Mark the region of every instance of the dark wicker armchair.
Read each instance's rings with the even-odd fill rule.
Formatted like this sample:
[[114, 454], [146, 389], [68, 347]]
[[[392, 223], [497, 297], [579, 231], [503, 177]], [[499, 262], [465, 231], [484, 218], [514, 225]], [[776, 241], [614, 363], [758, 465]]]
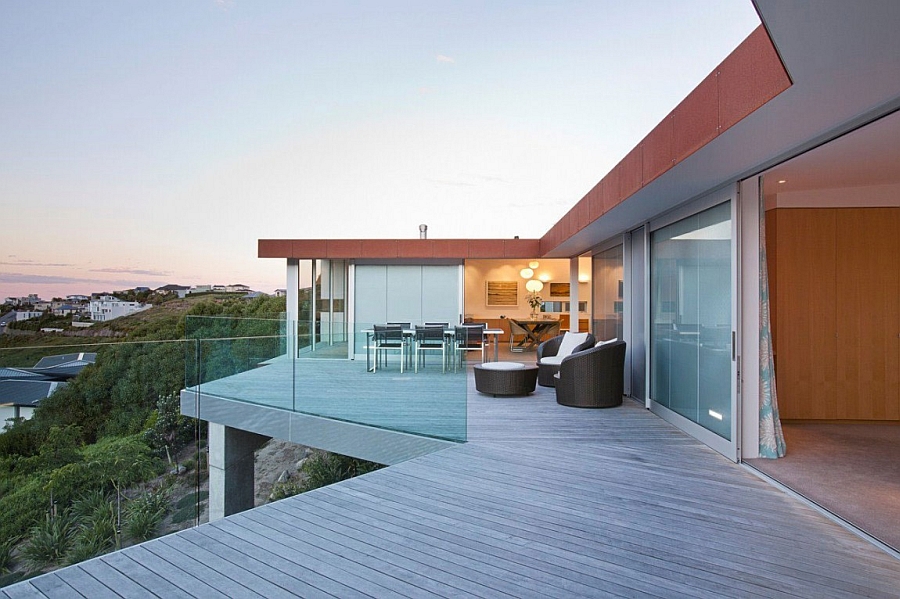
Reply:
[[577, 407], [594, 408], [614, 407], [622, 404], [624, 391], [624, 371], [626, 348], [626, 341], [618, 341], [576, 353], [563, 359], [556, 382], [556, 390], [557, 402], [562, 405]]
[[[542, 358], [557, 355], [561, 344], [565, 334], [552, 338], [540, 344], [537, 350], [537, 364], [539, 369], [538, 376], [538, 384], [547, 387], [553, 387], [555, 383], [554, 375], [559, 371], [559, 364], [542, 364]], [[585, 341], [574, 348], [573, 354], [593, 346], [596, 341], [592, 334], [588, 333]]]

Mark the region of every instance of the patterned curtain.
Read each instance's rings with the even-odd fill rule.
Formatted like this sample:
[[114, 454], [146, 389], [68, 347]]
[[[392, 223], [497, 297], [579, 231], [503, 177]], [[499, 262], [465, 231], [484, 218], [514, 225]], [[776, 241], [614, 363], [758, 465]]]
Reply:
[[760, 272], [759, 276], [760, 328], [759, 346], [760, 360], [760, 376], [759, 399], [760, 406], [759, 421], [759, 456], [765, 458], [779, 458], [785, 455], [786, 448], [778, 410], [776, 386], [770, 324], [768, 275], [766, 245], [764, 196], [760, 193], [759, 206], [759, 252]]

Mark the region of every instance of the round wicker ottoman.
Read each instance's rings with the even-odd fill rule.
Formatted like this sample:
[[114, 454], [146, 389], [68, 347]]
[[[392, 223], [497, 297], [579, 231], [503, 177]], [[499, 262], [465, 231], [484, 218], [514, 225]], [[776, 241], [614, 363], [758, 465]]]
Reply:
[[515, 362], [491, 362], [474, 365], [475, 385], [477, 391], [494, 396], [503, 395], [527, 395], [535, 391], [538, 372], [537, 366], [529, 366]]

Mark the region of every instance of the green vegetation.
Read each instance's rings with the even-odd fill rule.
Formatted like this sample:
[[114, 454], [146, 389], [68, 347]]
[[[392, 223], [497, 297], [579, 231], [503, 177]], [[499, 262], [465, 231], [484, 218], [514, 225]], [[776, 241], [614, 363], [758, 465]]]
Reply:
[[[248, 302], [233, 296], [212, 295], [201, 298], [167, 300], [148, 310], [88, 329], [90, 337], [83, 330], [67, 334], [0, 335], [0, 366], [33, 366], [42, 356], [79, 351], [98, 353], [96, 363], [85, 368], [78, 376], [41, 403], [31, 420], [11, 422], [0, 439], [0, 574], [23, 565], [34, 571], [76, 562], [156, 535], [169, 509], [169, 490], [146, 490], [149, 481], [166, 477], [179, 451], [194, 440], [197, 422], [180, 414], [178, 393], [185, 385], [185, 373], [191, 365], [186, 347], [197, 342], [185, 338], [185, 316], [197, 315], [276, 319], [284, 310], [283, 298], [258, 298]], [[5, 584], [19, 579], [22, 572], [14, 572], [1, 580]], [[68, 346], [54, 350], [39, 346]]]
[[300, 482], [290, 480], [274, 484], [270, 497], [272, 501], [278, 500], [325, 486], [379, 469], [383, 465], [335, 453], [320, 451], [312, 454], [304, 462], [301, 468], [302, 477]]

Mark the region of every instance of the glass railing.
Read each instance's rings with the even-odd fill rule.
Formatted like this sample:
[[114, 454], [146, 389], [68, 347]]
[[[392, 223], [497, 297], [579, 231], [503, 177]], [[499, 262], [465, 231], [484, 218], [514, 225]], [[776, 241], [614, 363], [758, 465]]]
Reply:
[[406, 329], [396, 340], [375, 340], [373, 323], [358, 323], [343, 327], [330, 327], [328, 334], [282, 319], [265, 320], [212, 317], [187, 317], [185, 328], [188, 347], [186, 387], [201, 394], [417, 435], [456, 441], [466, 441], [466, 399], [467, 385], [465, 364], [454, 357], [451, 331], [445, 338], [417, 343], [413, 329]]

